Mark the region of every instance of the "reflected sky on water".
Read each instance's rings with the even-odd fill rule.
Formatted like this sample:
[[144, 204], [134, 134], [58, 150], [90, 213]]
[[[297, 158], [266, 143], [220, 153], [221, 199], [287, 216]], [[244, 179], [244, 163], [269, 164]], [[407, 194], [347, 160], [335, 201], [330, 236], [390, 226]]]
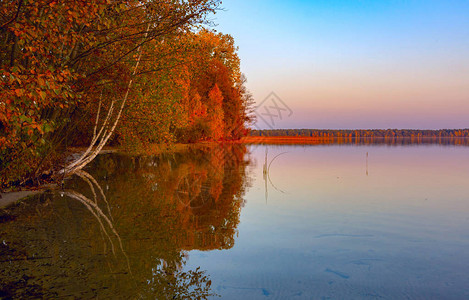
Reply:
[[[214, 291], [231, 299], [242, 297], [257, 299], [267, 298], [302, 299], [360, 299], [397, 298], [426, 299], [433, 298], [460, 299], [469, 297], [469, 280], [466, 271], [469, 267], [469, 201], [468, 197], [469, 179], [469, 155], [467, 147], [434, 145], [418, 146], [400, 146], [372, 145], [364, 146], [253, 146], [252, 155], [255, 165], [251, 170], [253, 185], [245, 196], [247, 204], [242, 213], [235, 246], [230, 251], [209, 253], [192, 251], [189, 266], [202, 265], [209, 270], [214, 280]], [[268, 177], [263, 175], [267, 152]]]
[[361, 299], [396, 298], [425, 299], [433, 298], [460, 299], [469, 297], [469, 277], [465, 274], [469, 266], [469, 202], [467, 195], [469, 176], [469, 147], [458, 145], [329, 145], [277, 146], [233, 144], [235, 145], [193, 147], [185, 151], [154, 156], [136, 156], [117, 154], [100, 155], [89, 168], [67, 180], [63, 191], [49, 192], [0, 210], [0, 298], [56, 297], [101, 298], [198, 299], [221, 297], [225, 299]]

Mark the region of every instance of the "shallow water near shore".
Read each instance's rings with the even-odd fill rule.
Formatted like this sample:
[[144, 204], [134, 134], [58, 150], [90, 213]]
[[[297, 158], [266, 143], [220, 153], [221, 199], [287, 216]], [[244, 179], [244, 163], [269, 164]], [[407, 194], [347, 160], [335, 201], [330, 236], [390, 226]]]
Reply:
[[99, 298], [201, 299], [221, 297], [225, 299], [393, 299], [397, 298], [422, 299], [436, 298], [453, 299], [469, 298], [469, 250], [469, 200], [467, 196], [469, 179], [469, 150], [468, 146], [431, 144], [419, 145], [249, 145], [235, 144], [203, 147], [155, 156], [135, 156], [112, 153], [101, 155], [84, 171], [67, 180], [64, 190], [38, 195], [0, 211], [0, 298], [52, 297]]

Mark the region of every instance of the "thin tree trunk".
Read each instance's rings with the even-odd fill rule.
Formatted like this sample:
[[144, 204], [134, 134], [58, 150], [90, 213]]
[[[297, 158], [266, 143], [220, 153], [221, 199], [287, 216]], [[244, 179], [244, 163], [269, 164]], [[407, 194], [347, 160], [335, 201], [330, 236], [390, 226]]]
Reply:
[[[111, 127], [109, 128], [111, 118], [116, 100], [112, 101], [107, 115], [98, 133], [96, 135], [99, 119], [99, 113], [98, 113], [93, 133], [93, 138], [87, 150], [76, 160], [61, 170], [60, 174], [64, 177], [72, 174], [81, 169], [93, 160], [99, 153], [106, 144], [112, 135], [117, 125], [129, 95], [133, 82], [133, 77], [137, 74], [137, 70], [142, 56], [141, 46], [145, 43], [141, 43], [137, 50], [138, 53], [138, 57], [132, 73], [132, 76], [128, 83], [125, 95], [119, 108], [119, 110]], [[147, 39], [149, 29], [151, 24], [149, 22], [145, 35], [145, 39]], [[95, 147], [95, 145], [98, 140], [100, 141]], [[101, 100], [98, 106], [101, 107]]]

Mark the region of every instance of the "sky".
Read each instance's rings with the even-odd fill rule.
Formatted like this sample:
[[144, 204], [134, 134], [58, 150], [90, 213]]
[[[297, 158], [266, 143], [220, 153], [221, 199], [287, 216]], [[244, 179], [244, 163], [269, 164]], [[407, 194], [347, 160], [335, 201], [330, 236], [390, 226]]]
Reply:
[[[469, 1], [397, 0], [333, 0], [313, 1], [289, 0], [226, 0], [221, 4], [224, 10], [217, 13], [213, 18], [216, 30], [233, 36], [239, 49], [242, 72], [248, 77], [247, 87], [252, 93], [258, 106], [256, 110], [261, 116], [268, 113], [277, 117], [265, 115], [257, 121], [256, 128], [315, 128], [346, 129], [395, 128], [422, 129], [469, 128]], [[268, 97], [275, 92], [276, 98]]]

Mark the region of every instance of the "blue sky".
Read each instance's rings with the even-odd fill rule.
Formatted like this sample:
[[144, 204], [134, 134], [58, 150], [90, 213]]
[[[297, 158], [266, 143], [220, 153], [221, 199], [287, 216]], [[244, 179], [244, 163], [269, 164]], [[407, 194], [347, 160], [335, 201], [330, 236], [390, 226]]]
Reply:
[[242, 64], [242, 71], [247, 75], [249, 88], [259, 104], [272, 90], [293, 110], [293, 115], [278, 122], [275, 127], [283, 128], [469, 128], [469, 20], [469, 1], [306, 1], [228, 0], [223, 2], [224, 11], [218, 12], [214, 20], [218, 25], [216, 30], [233, 35], [237, 43]]

